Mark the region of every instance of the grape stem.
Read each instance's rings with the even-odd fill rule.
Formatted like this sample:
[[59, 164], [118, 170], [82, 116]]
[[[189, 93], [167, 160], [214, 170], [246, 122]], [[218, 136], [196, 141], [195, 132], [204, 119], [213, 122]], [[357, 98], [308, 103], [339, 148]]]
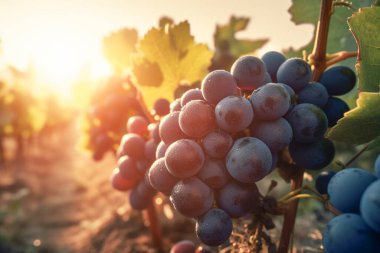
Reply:
[[332, 66], [333, 65], [339, 62], [352, 57], [356, 57], [358, 56], [358, 52], [356, 51], [351, 51], [353, 52], [347, 51], [340, 51], [342, 52], [338, 52], [332, 55], [331, 55], [327, 57], [330, 58], [326, 63], [326, 67]]
[[368, 149], [369, 145], [369, 143], [367, 143], [364, 147], [357, 152], [351, 159], [344, 164], [344, 168], [348, 167], [351, 164], [362, 154]]
[[152, 237], [155, 247], [157, 250], [157, 252], [164, 252], [163, 250], [162, 239], [162, 235], [160, 227], [158, 221], [157, 213], [155, 207], [153, 199], [151, 199], [148, 207], [146, 211], [147, 213], [149, 224], [149, 228], [151, 232]]
[[[326, 58], [327, 38], [329, 29], [330, 19], [333, 12], [333, 0], [321, 0], [321, 5], [319, 19], [317, 27], [313, 52], [309, 57], [310, 62], [312, 63], [313, 73], [312, 77], [313, 81], [319, 81], [320, 78], [323, 72], [327, 67]], [[284, 216], [284, 220], [280, 240], [279, 247], [277, 253], [287, 253], [288, 251], [294, 228], [297, 212], [299, 200], [297, 199], [289, 203], [288, 208]], [[304, 170], [303, 168], [298, 168], [297, 172], [291, 177], [291, 191], [294, 191], [302, 187]]]

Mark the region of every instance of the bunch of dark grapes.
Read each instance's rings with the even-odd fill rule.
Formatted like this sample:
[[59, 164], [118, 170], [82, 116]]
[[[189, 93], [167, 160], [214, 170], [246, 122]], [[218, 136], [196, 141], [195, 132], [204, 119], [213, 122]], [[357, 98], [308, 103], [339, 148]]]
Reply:
[[139, 102], [136, 98], [136, 90], [129, 78], [113, 77], [102, 87], [95, 93], [92, 99], [90, 107], [85, 116], [86, 124], [86, 129], [84, 129], [86, 136], [86, 148], [92, 151], [93, 159], [97, 161], [102, 159], [105, 153], [110, 152], [115, 153], [117, 145], [120, 140], [121, 136], [125, 131], [125, 125], [129, 117], [133, 115], [144, 115]]
[[[111, 177], [112, 186], [117, 190], [122, 191], [130, 191], [129, 198], [129, 202], [132, 208], [138, 210], [147, 209], [157, 191], [150, 185], [147, 172], [155, 158], [158, 144], [160, 141], [158, 130], [159, 123], [150, 123], [145, 117], [138, 115], [129, 117], [126, 125], [127, 133], [122, 136], [119, 147], [117, 151], [117, 166], [114, 170]], [[158, 117], [166, 115], [169, 111], [169, 102], [163, 98], [156, 101], [153, 114]]]
[[347, 168], [336, 173], [331, 171], [322, 173], [317, 177], [316, 184], [316, 189], [322, 194], [327, 194], [330, 202], [341, 214], [330, 220], [326, 226], [323, 233], [323, 240], [324, 252], [328, 253], [332, 252], [337, 253], [352, 253], [356, 252], [367, 253], [379, 252], [380, 248], [380, 154], [376, 160], [374, 165], [375, 175], [366, 170], [359, 168]]
[[[175, 209], [184, 216], [196, 219], [196, 234], [205, 245], [216, 246], [223, 244], [230, 236], [233, 228], [232, 219], [242, 217], [252, 212], [263, 200], [256, 186], [256, 182], [264, 178], [274, 170], [281, 153], [288, 150], [294, 163], [305, 169], [318, 170], [328, 165], [333, 159], [335, 152], [333, 143], [324, 137], [331, 120], [337, 120], [344, 115], [340, 109], [338, 114], [327, 105], [332, 95], [341, 95], [343, 91], [326, 88], [324, 84], [311, 81], [312, 74], [310, 66], [304, 60], [297, 58], [286, 59], [283, 55], [277, 52], [268, 52], [261, 59], [253, 56], [243, 56], [235, 61], [230, 72], [223, 70], [213, 70], [202, 80], [201, 89], [190, 89], [170, 105], [170, 113], [161, 120], [159, 127], [160, 142], [157, 148], [156, 159], [149, 169], [148, 178], [152, 187], [168, 196]], [[323, 77], [332, 82], [327, 70]], [[349, 79], [352, 88], [356, 80]], [[340, 79], [336, 85], [341, 85]]]

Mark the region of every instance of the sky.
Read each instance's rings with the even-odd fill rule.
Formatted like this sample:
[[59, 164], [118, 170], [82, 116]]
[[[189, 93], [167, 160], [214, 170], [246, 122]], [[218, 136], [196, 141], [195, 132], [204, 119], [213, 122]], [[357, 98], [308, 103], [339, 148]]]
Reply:
[[172, 17], [177, 22], [188, 20], [191, 26], [191, 31], [197, 42], [207, 43], [212, 49], [212, 37], [216, 24], [226, 24], [231, 15], [249, 17], [251, 20], [247, 30], [240, 33], [238, 37], [251, 39], [258, 38], [270, 38], [270, 42], [262, 50], [280, 50], [291, 46], [298, 48], [308, 43], [312, 36], [313, 28], [309, 25], [295, 26], [290, 20], [290, 16], [287, 11], [291, 4], [291, 0], [241, 0], [237, 1], [223, 0], [193, 0], [189, 1], [181, 0], [0, 0], [0, 35], [3, 60], [19, 68], [24, 69], [33, 62], [39, 76], [46, 82], [66, 82], [75, 77], [84, 65], [91, 63], [95, 75], [107, 74], [109, 67], [102, 57], [101, 48], [101, 41], [102, 37], [123, 27], [136, 28], [139, 32], [140, 38], [151, 26], [156, 26], [160, 17], [164, 15]]

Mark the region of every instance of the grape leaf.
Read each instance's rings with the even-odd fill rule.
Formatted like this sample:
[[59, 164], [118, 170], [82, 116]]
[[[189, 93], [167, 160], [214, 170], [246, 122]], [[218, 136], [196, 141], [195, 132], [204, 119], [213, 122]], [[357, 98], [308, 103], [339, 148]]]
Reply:
[[138, 32], [134, 29], [125, 28], [114, 32], [107, 36], [103, 38], [102, 45], [103, 53], [106, 58], [111, 64], [116, 72], [120, 73], [127, 67], [131, 64], [131, 54], [136, 51], [136, 44], [138, 40]]
[[353, 14], [348, 21], [350, 28], [356, 39], [359, 46], [359, 55], [357, 65], [356, 63], [356, 68], [360, 82], [359, 85], [359, 91], [378, 92], [380, 83], [380, 32], [380, 7], [374, 7], [360, 9], [358, 13]]
[[380, 104], [380, 93], [364, 92], [360, 92], [359, 97], [357, 101], [357, 107], [350, 111], [346, 113], [344, 117], [338, 121], [338, 124], [331, 129], [327, 137], [334, 140], [339, 141], [345, 142], [353, 144], [362, 144], [370, 141], [380, 136], [380, 112], [379, 108]]
[[239, 31], [243, 31], [247, 27], [250, 20], [249, 18], [231, 16], [229, 23], [225, 25], [217, 25], [214, 35], [214, 45], [216, 49], [221, 48], [219, 47], [224, 47], [226, 42], [228, 42], [229, 48], [233, 56], [238, 57], [244, 54], [253, 53], [267, 43], [269, 39], [259, 39], [255, 40], [241, 39], [237, 39], [236, 35]]
[[[349, 30], [346, 20], [352, 14], [352, 10], [345, 7], [338, 6], [334, 8], [334, 12], [331, 18], [327, 46], [327, 53], [333, 53], [344, 50], [351, 51], [357, 51], [357, 46], [355, 40]], [[288, 11], [291, 15], [291, 20], [297, 25], [306, 24], [310, 24], [314, 25], [314, 35], [310, 42], [306, 45], [297, 50], [291, 48], [285, 51], [286, 55], [289, 57], [302, 57], [302, 53], [305, 49], [307, 53], [311, 53], [314, 45], [315, 35], [315, 31], [319, 16], [321, 0], [292, 0], [292, 4]], [[357, 8], [370, 5], [372, 0], [351, 0], [353, 8]], [[345, 65], [353, 67], [356, 59], [350, 59], [345, 61]]]
[[[208, 72], [208, 67], [211, 63], [212, 53], [205, 44], [199, 44], [195, 42], [194, 38], [190, 33], [190, 27], [189, 22], [185, 21], [175, 25], [167, 25], [164, 27], [150, 29], [138, 43], [138, 52], [133, 59], [133, 76], [143, 94], [145, 101], [150, 108], [156, 99], [161, 98], [165, 98], [171, 101], [174, 97], [174, 91], [182, 80], [186, 80], [191, 83], [201, 80]], [[155, 69], [152, 76], [150, 70], [141, 71], [138, 62], [150, 62], [151, 67]], [[141, 84], [138, 80], [143, 80], [141, 75], [145, 75], [144, 80], [149, 80]]]

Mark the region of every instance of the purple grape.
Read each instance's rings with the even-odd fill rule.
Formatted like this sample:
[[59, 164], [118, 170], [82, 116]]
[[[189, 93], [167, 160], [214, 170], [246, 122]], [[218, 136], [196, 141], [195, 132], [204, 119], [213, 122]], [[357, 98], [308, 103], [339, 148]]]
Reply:
[[152, 187], [158, 191], [163, 193], [168, 196], [170, 195], [172, 190], [174, 186], [178, 181], [179, 179], [175, 177], [168, 171], [166, 166], [165, 163], [165, 158], [159, 158], [152, 164], [149, 170], [148, 175], [149, 180]]
[[158, 145], [157, 147], [155, 157], [156, 155], [156, 159], [158, 159], [162, 157], [165, 157], [165, 153], [168, 147], [167, 143], [166, 145], [162, 140]]
[[267, 71], [274, 82], [277, 82], [277, 73], [278, 69], [282, 63], [286, 61], [286, 57], [282, 54], [278, 52], [274, 51], [268, 51], [270, 52], [266, 52], [261, 58], [262, 60], [265, 64]]
[[145, 157], [148, 161], [154, 161], [156, 157], [156, 150], [158, 145], [157, 144], [152, 138], [145, 143], [144, 155]]
[[202, 143], [205, 153], [211, 157], [216, 158], [224, 158], [227, 154], [231, 147], [233, 142], [231, 135], [221, 130], [216, 130], [212, 132], [211, 132], [205, 136]]
[[331, 171], [322, 171], [317, 177], [315, 181], [315, 187], [317, 191], [321, 194], [327, 194], [327, 191], [328, 185], [331, 179], [336, 173], [337, 172]]
[[183, 107], [189, 102], [195, 100], [204, 100], [204, 98], [200, 89], [196, 88], [197, 89], [191, 89], [186, 91], [181, 97], [181, 107]]
[[187, 240], [183, 240], [174, 244], [171, 248], [170, 253], [194, 253], [196, 249], [196, 245], [191, 241]]
[[222, 70], [215, 70], [206, 75], [206, 77], [202, 80], [201, 89], [203, 96], [208, 103], [212, 105], [216, 105], [219, 101], [228, 96], [234, 95], [237, 87], [237, 84], [234, 78], [228, 71]]
[[161, 120], [159, 128], [159, 134], [161, 139], [165, 144], [169, 145], [177, 140], [186, 138], [188, 137], [184, 134], [179, 125], [179, 116], [180, 112], [176, 111], [171, 113], [167, 115]]
[[122, 137], [120, 146], [122, 147], [122, 153], [126, 155], [137, 160], [142, 159], [144, 158], [145, 140], [139, 135], [133, 133], [129, 133], [127, 134], [126, 134]]
[[312, 73], [310, 65], [305, 61], [299, 58], [289, 58], [285, 62], [281, 64], [277, 72], [277, 82], [286, 84], [293, 88], [296, 92], [300, 90], [304, 87], [311, 81]]
[[238, 58], [233, 64], [231, 68], [231, 72], [237, 82], [237, 85], [243, 90], [253, 90], [257, 88], [264, 83], [265, 76], [267, 71], [264, 62], [260, 59], [254, 56], [247, 55]]
[[214, 189], [218, 189], [224, 186], [230, 179], [229, 173], [227, 171], [225, 166], [224, 161], [211, 159], [206, 157], [204, 164], [199, 172], [197, 176], [205, 183], [210, 187]]
[[321, 83], [317, 82], [309, 82], [309, 84], [308, 84], [298, 92], [298, 99], [299, 103], [308, 103], [313, 104], [321, 108], [325, 106], [329, 98], [329, 95], [326, 89]]
[[161, 98], [160, 98], [156, 100], [153, 106], [154, 113], [159, 116], [163, 116], [167, 115], [170, 111], [170, 103], [167, 99]]
[[142, 177], [142, 175], [138, 170], [136, 165], [136, 161], [132, 158], [128, 156], [123, 156], [118, 159], [118, 166], [120, 173], [121, 176], [128, 180], [137, 181]]
[[170, 112], [180, 111], [181, 109], [181, 100], [179, 99], [177, 99], [173, 101], [170, 105]]

